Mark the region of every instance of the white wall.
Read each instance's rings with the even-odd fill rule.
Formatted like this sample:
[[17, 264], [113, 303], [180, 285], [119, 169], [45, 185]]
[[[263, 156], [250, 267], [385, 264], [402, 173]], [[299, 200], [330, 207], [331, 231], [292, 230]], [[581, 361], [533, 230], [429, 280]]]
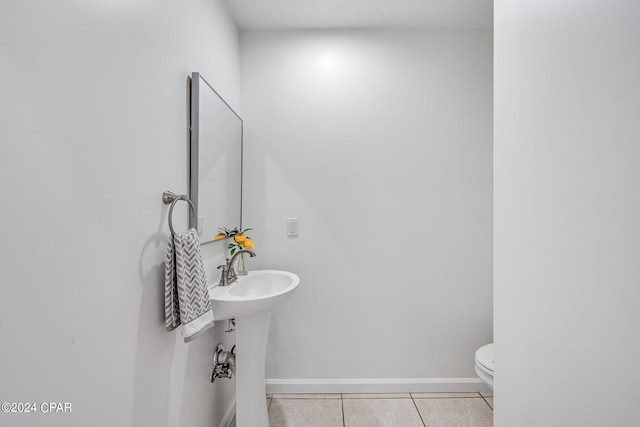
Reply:
[[[288, 302], [273, 313], [267, 361], [267, 378], [301, 383], [321, 379], [426, 379], [474, 377], [473, 358], [475, 349], [492, 340], [492, 39], [490, 31], [393, 32], [389, 31], [243, 32], [241, 38], [242, 103], [245, 122], [245, 226], [253, 227], [258, 257], [251, 260], [253, 267], [288, 269], [301, 275], [301, 286]], [[286, 217], [299, 217], [300, 237], [286, 238]], [[339, 390], [336, 380], [324, 390]]]
[[640, 49], [640, 4], [636, 1], [597, 2], [497, 1], [495, 5], [495, 340], [496, 344], [495, 427], [560, 426], [640, 426], [640, 414], [636, 409], [640, 396], [640, 342], [638, 335], [640, 324], [640, 200], [640, 177], [638, 166], [640, 155]]
[[[207, 0], [169, 1], [92, 1], [4, 0], [0, 5], [0, 252], [2, 277], [0, 305], [0, 395], [3, 402], [72, 402], [72, 414], [0, 414], [0, 424], [16, 426], [218, 426], [234, 395], [234, 382], [209, 383], [213, 352], [218, 342], [231, 339], [222, 332], [223, 325], [186, 346], [178, 333], [164, 331], [163, 306], [163, 264], [167, 238], [167, 208], [160, 199], [163, 190], [188, 191], [187, 76], [199, 70], [236, 109], [240, 106], [238, 32], [221, 2]], [[176, 229], [186, 229], [186, 207], [176, 207]], [[207, 248], [209, 268], [221, 251]]]

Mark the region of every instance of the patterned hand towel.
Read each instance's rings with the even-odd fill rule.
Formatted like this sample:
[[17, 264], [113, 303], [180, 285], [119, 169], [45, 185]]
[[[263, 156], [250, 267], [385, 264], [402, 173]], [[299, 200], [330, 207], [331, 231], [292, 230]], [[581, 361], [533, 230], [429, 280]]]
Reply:
[[201, 253], [199, 240], [195, 229], [191, 228], [186, 232], [173, 235], [169, 237], [166, 260], [165, 279], [165, 325], [167, 330], [172, 331], [180, 325], [184, 325], [182, 332], [185, 342], [189, 342], [214, 325], [214, 322]]

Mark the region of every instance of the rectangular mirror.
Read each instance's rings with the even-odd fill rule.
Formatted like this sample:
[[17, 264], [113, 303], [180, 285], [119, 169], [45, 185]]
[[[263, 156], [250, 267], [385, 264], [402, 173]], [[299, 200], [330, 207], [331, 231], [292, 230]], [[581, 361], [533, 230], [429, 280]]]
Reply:
[[190, 171], [190, 197], [195, 207], [197, 218], [190, 217], [190, 226], [198, 229], [201, 243], [212, 242], [220, 227], [241, 227], [242, 193], [242, 145], [243, 121], [237, 114], [199, 73], [192, 73], [191, 89]]

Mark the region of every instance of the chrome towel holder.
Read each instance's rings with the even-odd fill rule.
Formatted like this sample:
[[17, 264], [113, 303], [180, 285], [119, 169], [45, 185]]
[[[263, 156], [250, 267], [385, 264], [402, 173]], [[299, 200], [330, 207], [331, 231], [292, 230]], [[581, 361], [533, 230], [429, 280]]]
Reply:
[[165, 205], [170, 205], [168, 216], [168, 221], [170, 230], [172, 235], [176, 235], [172, 223], [172, 219], [173, 209], [176, 203], [181, 200], [186, 201], [189, 205], [192, 214], [194, 219], [196, 216], [196, 211], [194, 206], [187, 194], [179, 195], [167, 190], [163, 193], [162, 200]]

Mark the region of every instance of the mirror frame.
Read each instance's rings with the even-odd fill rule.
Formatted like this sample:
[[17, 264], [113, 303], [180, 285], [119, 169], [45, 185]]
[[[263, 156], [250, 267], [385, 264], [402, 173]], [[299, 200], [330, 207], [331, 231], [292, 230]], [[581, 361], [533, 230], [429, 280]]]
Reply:
[[[243, 162], [244, 152], [244, 124], [242, 119], [236, 112], [199, 72], [193, 72], [191, 77], [190, 104], [190, 123], [189, 127], [190, 141], [189, 196], [195, 208], [195, 213], [189, 213], [189, 227], [198, 229], [197, 224], [197, 219], [199, 214], [199, 147], [200, 111], [199, 107], [201, 86], [200, 81], [204, 82], [207, 86], [239, 120], [240, 124], [240, 197], [239, 223], [238, 227], [242, 228], [243, 206], [243, 172], [244, 166]], [[216, 241], [211, 238], [211, 240], [201, 241], [201, 245]], [[222, 224], [221, 227], [230, 225]]]

